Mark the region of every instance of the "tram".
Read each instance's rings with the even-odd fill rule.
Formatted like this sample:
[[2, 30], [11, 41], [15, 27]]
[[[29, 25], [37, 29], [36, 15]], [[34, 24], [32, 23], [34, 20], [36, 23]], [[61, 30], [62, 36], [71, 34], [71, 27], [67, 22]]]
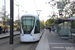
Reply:
[[34, 15], [26, 14], [27, 15], [22, 15], [21, 18], [21, 31], [20, 38], [21, 42], [32, 42], [39, 41], [41, 36], [42, 36], [42, 35], [44, 31], [44, 24], [40, 21], [38, 16]]

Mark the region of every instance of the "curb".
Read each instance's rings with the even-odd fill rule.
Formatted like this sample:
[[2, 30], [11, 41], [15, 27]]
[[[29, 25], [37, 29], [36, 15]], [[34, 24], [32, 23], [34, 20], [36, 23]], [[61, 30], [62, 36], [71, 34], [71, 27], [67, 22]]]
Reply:
[[40, 40], [35, 50], [50, 50], [49, 47], [48, 40], [46, 34], [46, 29]]
[[[9, 35], [5, 35], [2, 37], [0, 37], [0, 39], [7, 38], [11, 36]], [[16, 34], [15, 34], [12, 36], [20, 35], [20, 33]]]

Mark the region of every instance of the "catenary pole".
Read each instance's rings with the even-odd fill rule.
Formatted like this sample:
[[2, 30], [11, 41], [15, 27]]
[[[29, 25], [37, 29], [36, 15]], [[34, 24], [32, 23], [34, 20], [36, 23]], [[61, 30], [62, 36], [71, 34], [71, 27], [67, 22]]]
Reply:
[[10, 44], [13, 44], [13, 22], [14, 10], [14, 0], [10, 0]]

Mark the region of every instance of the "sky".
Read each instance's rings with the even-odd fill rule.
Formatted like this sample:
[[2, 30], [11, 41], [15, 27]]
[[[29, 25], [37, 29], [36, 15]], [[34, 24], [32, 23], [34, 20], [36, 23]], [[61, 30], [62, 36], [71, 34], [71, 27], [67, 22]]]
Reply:
[[[52, 15], [52, 12], [54, 10], [55, 12], [57, 12], [57, 9], [56, 8], [52, 9], [52, 7], [50, 7], [50, 4], [46, 3], [49, 2], [50, 0], [14, 0], [14, 20], [17, 20], [18, 19], [18, 6], [17, 5], [19, 4], [19, 17], [21, 17], [23, 14], [34, 14], [34, 15], [37, 15], [37, 11], [36, 10], [41, 10], [41, 11], [38, 11], [38, 13], [40, 12], [40, 16], [39, 17], [40, 20], [43, 20], [45, 21], [50, 18], [47, 16]], [[6, 0], [6, 11], [7, 11], [7, 13], [9, 13], [10, 14], [10, 0]], [[3, 5], [4, 5], [4, 0], [0, 0], [0, 11]], [[27, 13], [25, 11], [27, 11]], [[55, 9], [55, 10], [54, 9]]]

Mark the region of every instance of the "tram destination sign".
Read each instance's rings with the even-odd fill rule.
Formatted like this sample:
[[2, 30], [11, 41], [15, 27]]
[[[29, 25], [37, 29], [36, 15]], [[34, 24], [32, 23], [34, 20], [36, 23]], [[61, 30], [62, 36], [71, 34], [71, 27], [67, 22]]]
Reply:
[[34, 17], [22, 17], [22, 19], [34, 19]]

